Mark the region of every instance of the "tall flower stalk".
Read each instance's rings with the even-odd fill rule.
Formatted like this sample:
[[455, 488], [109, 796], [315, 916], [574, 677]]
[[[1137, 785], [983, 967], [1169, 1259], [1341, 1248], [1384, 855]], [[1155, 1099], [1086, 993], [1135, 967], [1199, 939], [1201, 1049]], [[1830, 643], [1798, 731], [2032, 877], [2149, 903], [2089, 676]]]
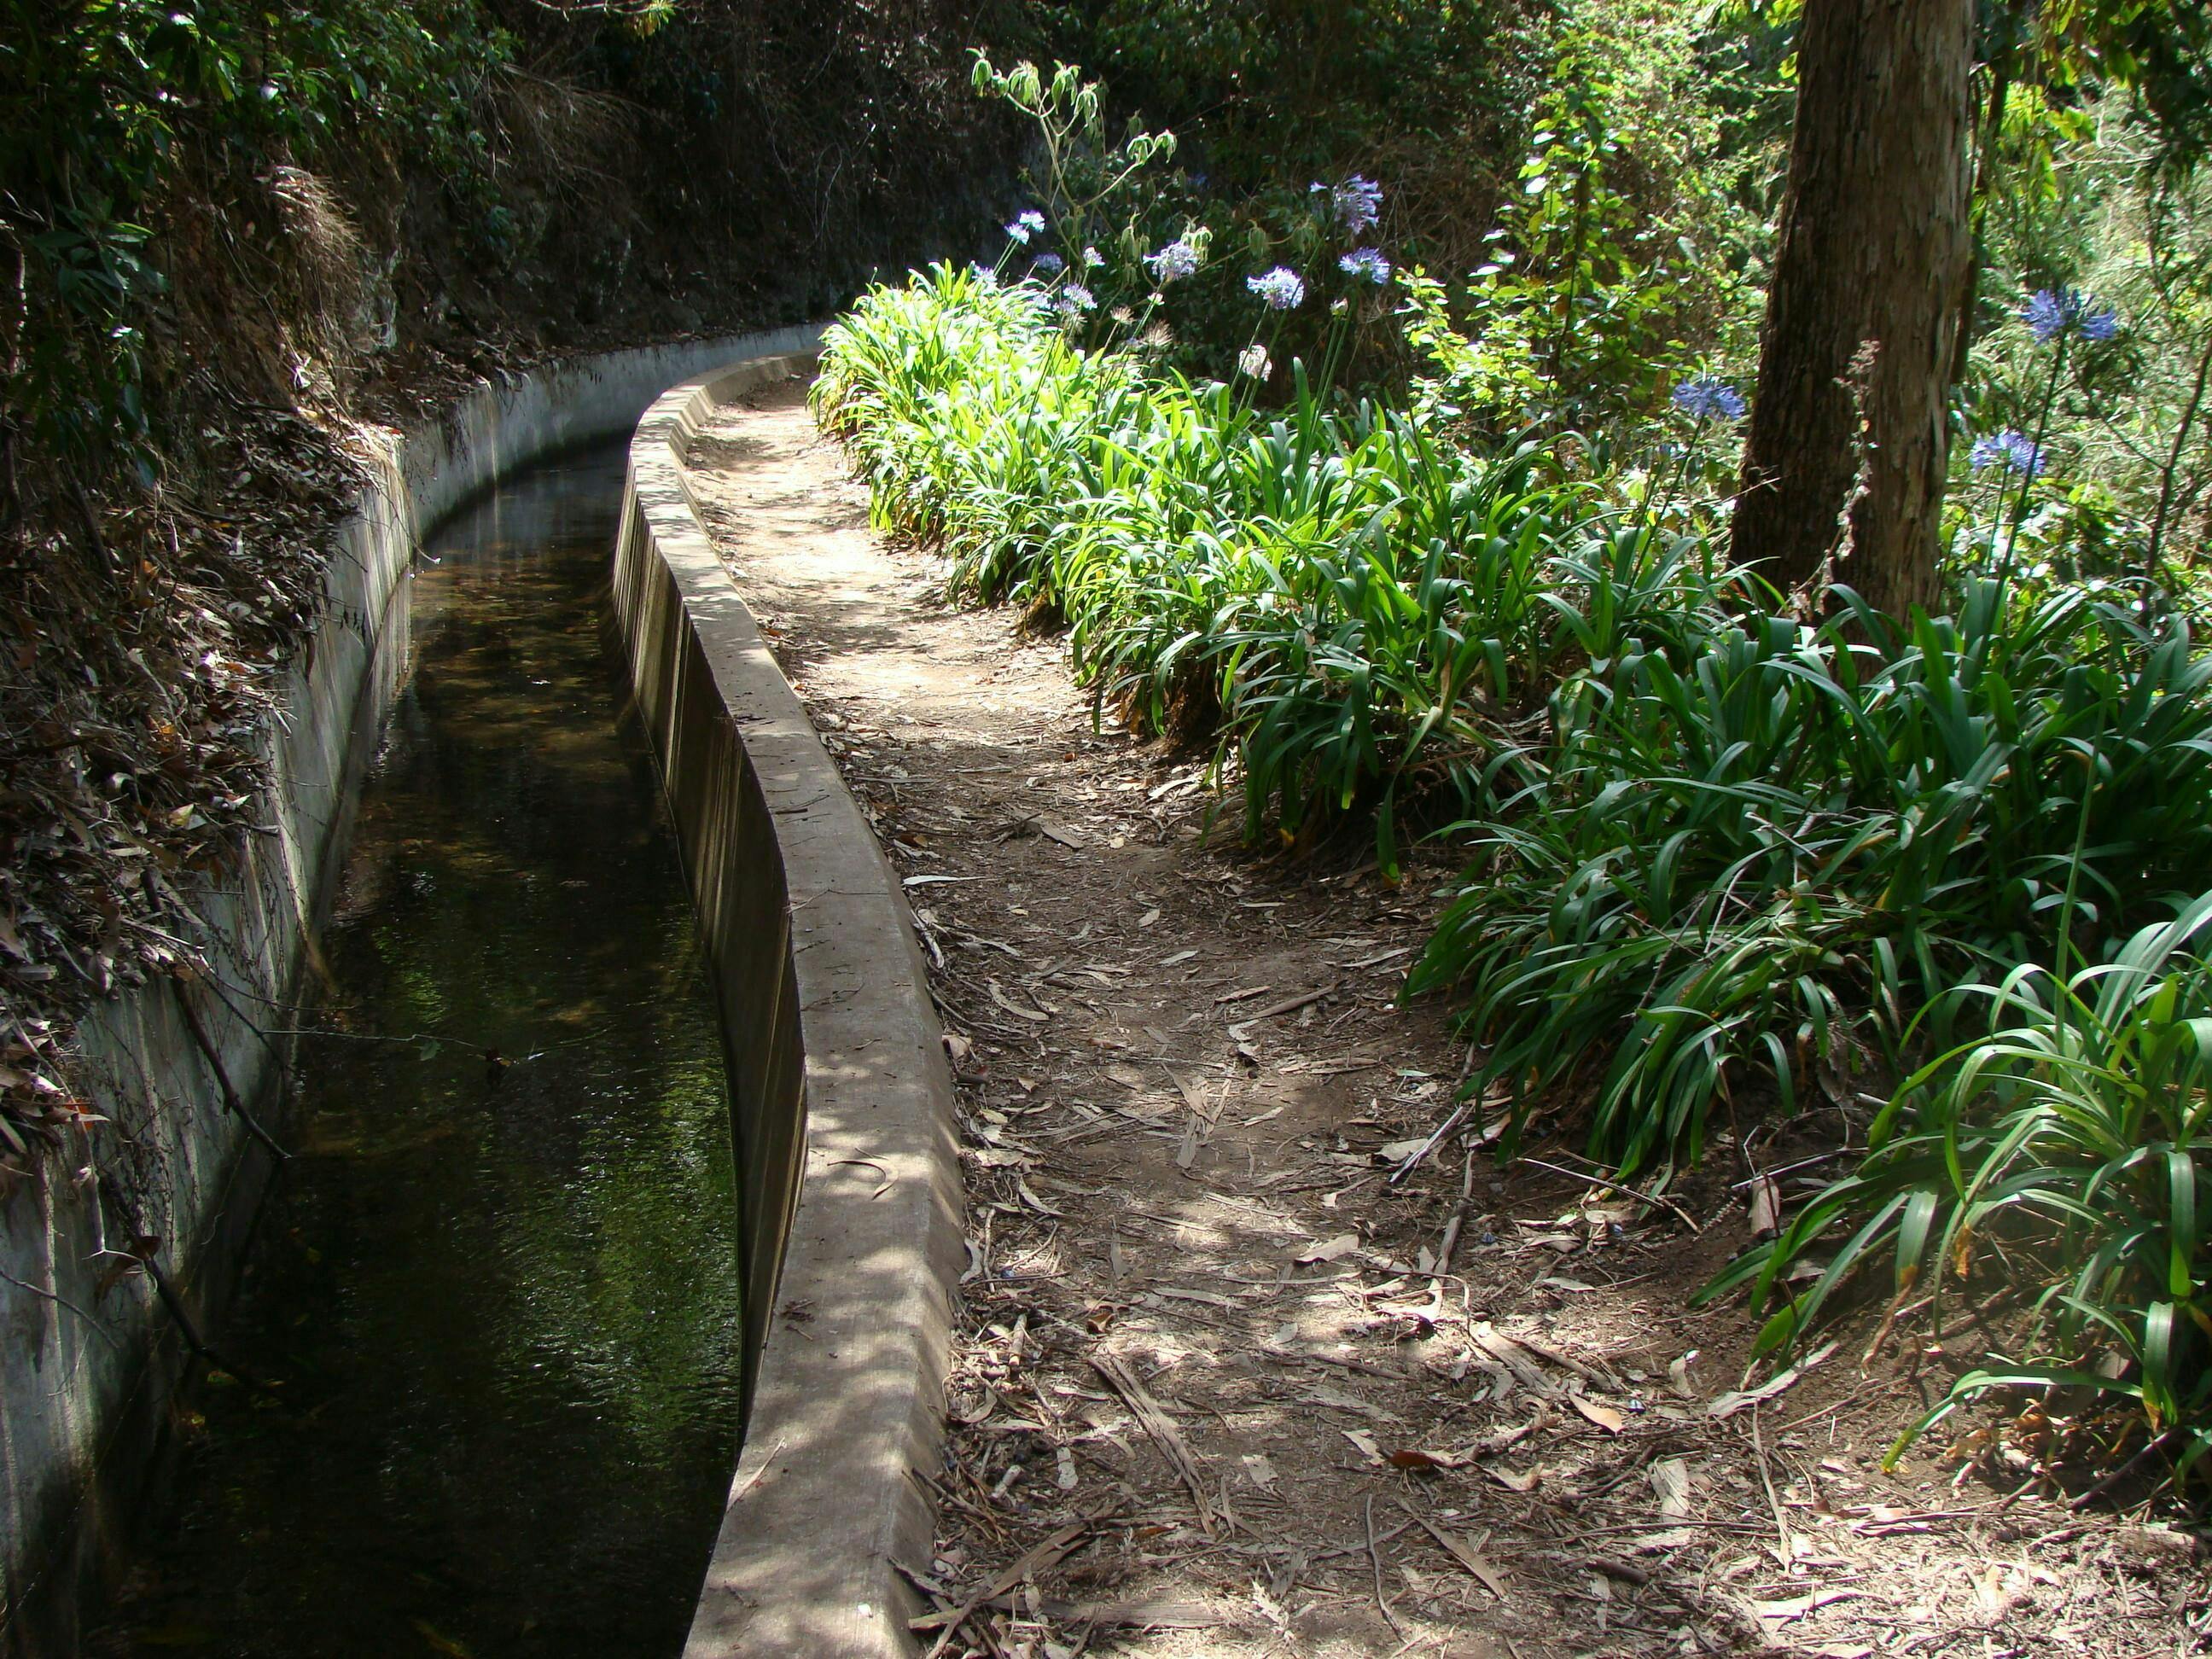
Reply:
[[1711, 374], [1700, 374], [1675, 386], [1669, 398], [1674, 409], [1692, 417], [1692, 431], [1682, 447], [1673, 482], [1662, 498], [1654, 485], [1647, 487], [1634, 540], [1638, 544], [1656, 531], [1658, 523], [1686, 491], [1688, 471], [1709, 428], [1717, 422], [1734, 422], [1741, 419], [1747, 410], [1746, 400], [1734, 386]]
[[1360, 289], [1371, 287], [1379, 292], [1389, 288], [1392, 272], [1391, 262], [1378, 249], [1363, 246], [1345, 253], [1337, 260], [1338, 269], [1352, 281], [1353, 291], [1332, 303], [1333, 323], [1325, 350], [1319, 388], [1324, 396], [1335, 384], [1336, 379], [1352, 356], [1353, 343], [1359, 325], [1362, 295]]
[[[1304, 278], [1287, 266], [1277, 265], [1268, 271], [1246, 278], [1246, 287], [1261, 300], [1271, 321], [1265, 346], [1261, 348], [1259, 326], [1255, 326], [1251, 341], [1239, 358], [1239, 368], [1253, 383], [1239, 392], [1239, 412], [1249, 405], [1255, 391], [1272, 366], [1273, 349], [1280, 335], [1283, 315], [1303, 303], [1307, 295]], [[1252, 368], [1254, 349], [1261, 349], [1260, 368]]]
[[2034, 478], [2044, 470], [2046, 439], [2071, 340], [2077, 337], [2092, 344], [2111, 340], [2119, 331], [2118, 314], [2109, 308], [2099, 308], [2091, 296], [2063, 287], [2036, 291], [2021, 313], [2039, 343], [2056, 346], [2037, 414], [2033, 436], [2027, 442], [2025, 461], [2017, 465], [2021, 477], [2008, 521], [2001, 517], [2007, 541], [1997, 574], [1996, 614], [2001, 617], [2015, 562], [2019, 535]]

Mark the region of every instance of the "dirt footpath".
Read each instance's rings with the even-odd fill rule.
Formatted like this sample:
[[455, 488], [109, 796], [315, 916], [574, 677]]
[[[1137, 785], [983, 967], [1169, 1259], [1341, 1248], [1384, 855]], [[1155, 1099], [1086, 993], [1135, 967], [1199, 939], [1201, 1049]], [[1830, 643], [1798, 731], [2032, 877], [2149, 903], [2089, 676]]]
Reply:
[[[2149, 1656], [2197, 1652], [2207, 1606], [2189, 1534], [2078, 1516], [2021, 1486], [1923, 1460], [1883, 1477], [1879, 1455], [1921, 1395], [1894, 1363], [1861, 1372], [1855, 1343], [1763, 1394], [1743, 1393], [1741, 1312], [1686, 1313], [1686, 1295], [1748, 1236], [1722, 1171], [1680, 1218], [1524, 1163], [1506, 1180], [1453, 1100], [1468, 1058], [1438, 1008], [1395, 1003], [1443, 867], [1386, 888], [1370, 869], [1262, 864], [1236, 845], [1234, 803], [1209, 838], [1202, 759], [1097, 729], [1055, 638], [1026, 636], [1013, 615], [948, 607], [937, 560], [878, 540], [837, 448], [815, 434], [796, 384], [728, 412], [690, 457], [711, 531], [908, 887], [957, 1073], [969, 1224], [934, 1559], [901, 1564], [927, 1605], [923, 1650], [950, 1655], [1544, 1656], [1720, 1653]], [[1565, 1172], [1571, 1152], [1532, 1148]]]

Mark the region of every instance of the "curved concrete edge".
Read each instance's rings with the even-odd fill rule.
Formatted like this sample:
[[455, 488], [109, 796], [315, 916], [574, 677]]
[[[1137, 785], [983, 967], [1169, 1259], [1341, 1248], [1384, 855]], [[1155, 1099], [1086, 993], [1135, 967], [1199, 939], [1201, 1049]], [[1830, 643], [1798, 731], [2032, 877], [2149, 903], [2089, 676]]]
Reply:
[[[364, 480], [349, 516], [333, 532], [316, 624], [293, 664], [264, 744], [270, 776], [258, 817], [270, 833], [252, 837], [234, 865], [195, 895], [204, 928], [196, 938], [223, 990], [189, 990], [192, 1015], [165, 981], [119, 993], [81, 1023], [74, 1067], [82, 1091], [120, 1127], [107, 1132], [139, 1231], [159, 1237], [163, 1263], [205, 1321], [219, 1313], [270, 1166], [224, 1103], [216, 1066], [257, 1111], [276, 1086], [283, 1045], [264, 1041], [257, 1027], [285, 1026], [318, 921], [344, 852], [349, 800], [408, 662], [408, 574], [419, 543], [439, 521], [511, 469], [547, 454], [631, 432], [640, 415], [671, 382], [737, 359], [811, 349], [818, 325], [570, 357], [480, 385], [408, 432], [362, 428], [351, 441]], [[125, 1231], [115, 1207], [69, 1173], [87, 1160], [82, 1143], [50, 1162], [47, 1176], [0, 1193], [0, 1654], [20, 1659], [75, 1653], [76, 1614], [129, 1540], [140, 1486], [168, 1427], [167, 1406], [189, 1360], [143, 1276], [107, 1284], [99, 1248]]]
[[923, 963], [898, 881], [701, 524], [682, 464], [684, 451], [714, 408], [811, 366], [797, 357], [743, 366], [673, 388], [649, 409], [634, 439], [613, 591], [638, 706], [659, 759], [721, 1000], [744, 1196], [748, 1334], [757, 1356], [746, 1440], [686, 1649], [686, 1659], [805, 1655], [811, 1659], [879, 1659], [915, 1651], [907, 1618], [917, 1608], [893, 1563], [924, 1565], [933, 1539], [921, 1477], [938, 1468], [953, 1287], [963, 1252], [952, 1085]]

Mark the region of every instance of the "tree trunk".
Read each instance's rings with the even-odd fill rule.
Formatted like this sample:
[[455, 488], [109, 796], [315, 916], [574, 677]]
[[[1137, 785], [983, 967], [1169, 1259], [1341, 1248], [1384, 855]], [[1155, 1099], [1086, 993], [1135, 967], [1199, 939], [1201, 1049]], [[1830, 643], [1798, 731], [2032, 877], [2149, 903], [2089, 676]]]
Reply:
[[1948, 464], [1947, 397], [1955, 346], [1959, 298], [1968, 258], [1970, 85], [1974, 0], [1806, 0], [1798, 38], [1799, 91], [1776, 269], [1761, 336], [1761, 362], [1733, 530], [1733, 556], [1785, 589], [1841, 582], [1893, 615], [1934, 601], [1940, 513]]
[[2012, 58], [2008, 50], [1991, 64], [1989, 98], [1970, 185], [1969, 221], [1969, 249], [1954, 349], [1951, 380], [1954, 386], [1965, 381], [1975, 331], [1982, 272], [1987, 259], [1986, 226], [1990, 193], [1992, 190], [2011, 80]]

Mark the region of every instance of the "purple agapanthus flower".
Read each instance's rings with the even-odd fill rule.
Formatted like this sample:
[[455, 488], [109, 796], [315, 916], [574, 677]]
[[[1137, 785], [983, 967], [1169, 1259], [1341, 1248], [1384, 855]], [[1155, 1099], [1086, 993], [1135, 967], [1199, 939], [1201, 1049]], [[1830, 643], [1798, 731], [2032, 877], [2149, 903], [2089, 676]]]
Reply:
[[1094, 309], [1097, 302], [1091, 290], [1080, 284], [1071, 283], [1060, 289], [1053, 300], [1054, 309], [1064, 319], [1070, 319]]
[[1358, 174], [1332, 187], [1317, 182], [1310, 186], [1312, 193], [1327, 193], [1329, 210], [1346, 234], [1356, 236], [1377, 223], [1382, 191], [1378, 183]]
[[1994, 465], [2002, 465], [2007, 470], [2034, 476], [2043, 471], [2047, 459], [2040, 448], [2017, 430], [2008, 429], [1978, 438], [1969, 452], [1969, 465], [1977, 473]]
[[1066, 268], [1066, 260], [1058, 254], [1048, 252], [1040, 254], [1032, 261], [1031, 271], [1037, 276], [1048, 280], [1060, 275]]
[[2020, 433], [2009, 431], [2003, 434], [2008, 463], [2013, 470], [2032, 477], [2040, 474], [2047, 466], [2048, 458], [2043, 448]]
[[1285, 311], [1299, 306], [1305, 296], [1305, 286], [1302, 278], [1288, 267], [1279, 265], [1261, 275], [1247, 277], [1247, 288], [1261, 299], [1270, 309]]
[[1700, 421], [1719, 418], [1732, 421], [1741, 419], [1746, 411], [1746, 400], [1733, 386], [1711, 375], [1698, 375], [1676, 386], [1671, 396], [1675, 407]]
[[1163, 285], [1192, 275], [1199, 269], [1200, 258], [1196, 248], [1186, 239], [1180, 238], [1167, 244], [1146, 258], [1145, 262], [1152, 272], [1155, 281]]
[[1030, 209], [1021, 213], [1011, 222], [1005, 227], [1007, 235], [1014, 240], [1025, 245], [1035, 236], [1042, 234], [1047, 228], [1045, 218], [1041, 212]]
[[1343, 255], [1338, 262], [1340, 270], [1358, 279], [1380, 286], [1386, 284], [1390, 277], [1391, 266], [1388, 259], [1376, 248], [1361, 248]]
[[2090, 295], [2063, 287], [2056, 289], [2040, 289], [2033, 295], [2021, 313], [2039, 343], [2049, 343], [2072, 331], [2091, 343], [2109, 341], [2119, 332], [2120, 323], [2115, 310], [2099, 307]]

